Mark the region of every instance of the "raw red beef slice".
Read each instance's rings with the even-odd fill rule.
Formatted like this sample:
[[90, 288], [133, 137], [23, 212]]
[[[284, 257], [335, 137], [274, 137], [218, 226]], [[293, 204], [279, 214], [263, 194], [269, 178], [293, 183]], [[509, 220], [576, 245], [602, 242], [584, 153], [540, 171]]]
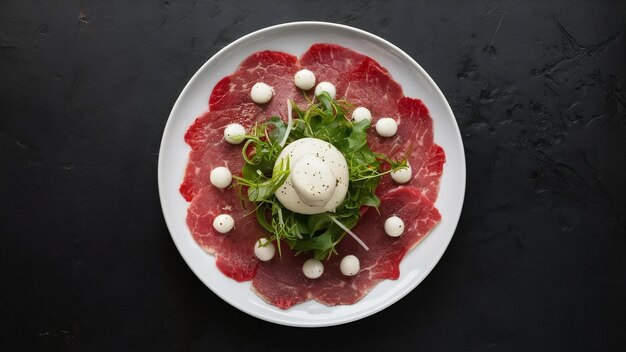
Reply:
[[423, 194], [430, 200], [435, 203], [439, 192], [439, 186], [443, 170], [443, 166], [446, 161], [445, 153], [442, 147], [436, 144], [433, 144], [430, 153], [425, 161], [418, 170], [413, 169], [413, 177], [410, 184], [422, 190]]
[[[346, 237], [337, 247], [339, 255], [324, 262], [325, 272], [319, 279], [312, 280], [305, 277], [301, 270], [302, 263], [309, 257], [302, 256], [283, 255], [282, 260], [274, 260], [260, 265], [252, 284], [253, 289], [266, 301], [279, 307], [285, 309], [310, 299], [314, 299], [327, 305], [352, 304], [359, 300], [365, 295], [379, 282], [385, 279], [397, 279], [399, 275], [399, 264], [406, 252], [422, 240], [439, 221], [441, 217], [433, 203], [423, 196], [421, 191], [414, 187], [401, 187], [390, 192], [381, 198], [380, 214], [372, 211], [366, 213], [353, 230], [371, 249], [366, 251], [350, 238]], [[407, 226], [401, 238], [391, 238], [384, 233], [384, 220], [393, 215], [401, 217]], [[361, 270], [355, 277], [347, 277], [340, 273], [339, 264], [342, 257], [349, 254], [355, 255], [360, 259]]]
[[424, 195], [433, 203], [437, 200], [440, 179], [443, 171], [443, 166], [446, 160], [444, 151], [438, 144], [432, 144], [431, 150], [429, 151], [419, 166], [416, 161], [410, 162], [412, 166], [412, 171], [413, 177], [405, 185], [398, 184], [388, 175], [384, 175], [377, 190], [379, 196], [384, 194], [395, 188], [411, 185], [420, 189]]
[[346, 75], [352, 71], [366, 59], [366, 56], [341, 46], [334, 44], [314, 44], [300, 57], [300, 67], [313, 71], [316, 76], [316, 83], [327, 81], [335, 85], [337, 89], [337, 97], [343, 97], [346, 86], [348, 82]]
[[[399, 123], [398, 133], [394, 136], [387, 138], [376, 135], [374, 131], [368, 136], [371, 140], [370, 144], [373, 150], [384, 153], [398, 160], [406, 157], [413, 171], [413, 179], [410, 183], [421, 188], [431, 183], [421, 179], [426, 177], [426, 172], [421, 169], [428, 168], [428, 175], [441, 175], [445, 156], [442, 150], [434, 149], [432, 119], [421, 100], [403, 97], [398, 102], [398, 113], [395, 118]], [[382, 181], [377, 190], [377, 194], [380, 195], [398, 186], [389, 175], [384, 175]], [[436, 191], [433, 196], [430, 191], [428, 197], [433, 203], [436, 199]], [[430, 186], [434, 190], [438, 190], [438, 180]]]
[[[193, 200], [188, 210], [187, 223], [195, 241], [206, 251], [215, 255], [217, 267], [226, 275], [238, 281], [247, 281], [252, 279], [256, 272], [259, 261], [255, 256], [252, 249], [259, 238], [264, 236], [263, 230], [257, 222], [254, 216], [244, 216], [246, 212], [241, 207], [240, 199], [234, 190], [220, 190], [214, 187], [206, 187]], [[213, 219], [220, 214], [229, 214], [235, 219], [235, 228], [226, 234], [222, 234], [216, 231], [213, 226]]]
[[[299, 102], [303, 101], [302, 94], [293, 84], [293, 77], [298, 68], [297, 57], [282, 52], [270, 51], [262, 51], [252, 55], [242, 62], [236, 72], [218, 82], [211, 94], [209, 101], [210, 111], [218, 111], [231, 110], [233, 115], [240, 115], [255, 119], [261, 117], [266, 118], [270, 116], [286, 116], [286, 99], [295, 99]], [[258, 82], [262, 82], [274, 88], [274, 96], [268, 104], [255, 104], [250, 97], [250, 91], [253, 85]]]
[[433, 141], [433, 129], [432, 120], [425, 106], [420, 100], [406, 97], [401, 97], [397, 103], [397, 112], [395, 116], [389, 116], [395, 119], [398, 124], [398, 132], [393, 137], [382, 137], [377, 134], [375, 128], [370, 129], [368, 137], [368, 142], [372, 150], [385, 154], [391, 157], [401, 159], [408, 155], [409, 161], [412, 165], [419, 166], [432, 147]]
[[213, 169], [220, 166], [226, 166], [235, 174], [239, 173], [243, 166], [243, 160], [241, 156], [241, 145], [231, 145], [223, 139], [224, 130], [229, 123], [239, 123], [249, 129], [255, 120], [245, 120], [240, 114], [232, 118], [230, 111], [224, 112], [213, 112], [209, 111], [195, 121], [185, 134], [185, 140], [192, 148], [186, 170], [184, 180], [180, 187], [180, 192], [186, 200], [191, 201], [204, 187], [213, 187], [210, 182], [210, 174]]
[[398, 83], [393, 80], [386, 70], [375, 61], [369, 57], [364, 59], [361, 63], [344, 78], [345, 86], [345, 98], [356, 107], [363, 106], [369, 109], [372, 115], [372, 127], [382, 117], [392, 117], [397, 114], [397, 104], [399, 99], [403, 97], [402, 89]]

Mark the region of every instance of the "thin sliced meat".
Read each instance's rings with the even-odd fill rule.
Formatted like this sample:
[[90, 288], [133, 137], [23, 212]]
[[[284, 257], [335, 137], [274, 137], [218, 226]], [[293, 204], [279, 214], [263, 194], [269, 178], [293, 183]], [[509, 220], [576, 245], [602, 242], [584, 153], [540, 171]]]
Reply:
[[254, 125], [255, 120], [247, 120], [241, 115], [232, 116], [226, 112], [214, 112], [210, 111], [196, 119], [185, 134], [185, 141], [192, 147], [183, 182], [180, 187], [180, 192], [187, 201], [191, 201], [203, 188], [213, 187], [210, 182], [210, 174], [213, 169], [220, 166], [228, 167], [233, 174], [239, 174], [244, 163], [241, 153], [242, 146], [229, 144], [223, 138], [224, 129], [231, 123], [240, 123], [247, 129]]
[[382, 137], [377, 134], [375, 128], [371, 128], [368, 132], [368, 143], [373, 151], [385, 154], [393, 158], [401, 159], [408, 155], [409, 161], [412, 165], [420, 165], [425, 158], [433, 144], [433, 131], [432, 120], [425, 106], [421, 100], [417, 99], [402, 97], [397, 101], [397, 114], [393, 116], [398, 124], [398, 131], [393, 137]]
[[[215, 255], [217, 267], [226, 275], [238, 281], [247, 281], [253, 279], [260, 261], [255, 257], [253, 250], [255, 243], [259, 238], [264, 236], [264, 232], [254, 216], [244, 216], [248, 213], [242, 208], [237, 193], [231, 189], [221, 190], [214, 187], [206, 187], [192, 201], [188, 210], [187, 223], [195, 241], [206, 251]], [[229, 214], [235, 219], [235, 228], [226, 234], [222, 234], [216, 231], [213, 226], [213, 219], [220, 214]]]
[[[386, 138], [370, 134], [369, 137], [373, 139], [370, 144], [373, 150], [384, 153], [398, 160], [407, 157], [414, 175], [407, 185], [412, 185], [421, 189], [425, 196], [433, 202], [437, 199], [440, 179], [445, 161], [445, 153], [442, 148], [433, 142], [433, 132], [432, 119], [426, 107], [421, 100], [403, 97], [398, 101], [398, 119], [400, 123], [397, 136]], [[389, 175], [385, 175], [376, 191], [379, 196], [391, 190], [400, 186], [393, 181]]]
[[411, 162], [412, 168], [413, 176], [408, 182], [403, 185], [395, 183], [389, 175], [384, 175], [377, 189], [377, 194], [382, 195], [396, 188], [409, 185], [414, 186], [420, 189], [426, 198], [434, 203], [438, 195], [440, 179], [443, 171], [443, 167], [446, 160], [444, 151], [439, 145], [433, 144], [429, 153], [419, 166], [416, 161]]
[[383, 117], [396, 117], [398, 110], [398, 100], [403, 97], [403, 92], [401, 86], [396, 82], [392, 78], [386, 70], [371, 58], [365, 58], [356, 68], [347, 75], [344, 94], [345, 98], [356, 107], [363, 106], [369, 109], [372, 115], [372, 126], [374, 126], [377, 120]]
[[[209, 105], [210, 111], [230, 111], [231, 116], [241, 116], [245, 119], [256, 120], [260, 118], [265, 119], [270, 116], [286, 116], [286, 99], [296, 99], [299, 103], [303, 102], [302, 92], [293, 85], [293, 78], [298, 69], [297, 57], [282, 52], [270, 51], [261, 51], [252, 55], [242, 62], [236, 72], [218, 82], [214, 88], [209, 99]], [[271, 86], [274, 90], [274, 95], [268, 104], [255, 104], [250, 97], [250, 91], [253, 85], [258, 82], [262, 82]]]
[[344, 94], [347, 82], [346, 75], [353, 71], [357, 67], [368, 57], [344, 47], [334, 44], [328, 44], [322, 43], [320, 44], [314, 44], [300, 57], [300, 66], [313, 72], [316, 76], [317, 83], [327, 81], [335, 85], [337, 89], [337, 97], [344, 97]]
[[422, 190], [423, 194], [430, 200], [435, 203], [439, 192], [439, 187], [444, 165], [446, 161], [445, 153], [442, 147], [434, 143], [428, 157], [419, 170], [414, 170], [414, 175], [410, 184]]
[[[285, 250], [282, 260], [277, 259], [260, 265], [252, 283], [253, 289], [266, 301], [283, 309], [287, 308], [310, 299], [314, 299], [326, 305], [352, 304], [359, 300], [383, 279], [397, 279], [399, 275], [399, 264], [406, 253], [421, 241], [440, 220], [441, 216], [433, 204], [416, 187], [401, 187], [390, 192], [381, 198], [380, 215], [376, 212], [368, 212], [353, 230], [371, 249], [366, 251], [350, 238], [346, 237], [337, 247], [338, 255], [324, 262], [325, 270], [321, 278], [313, 280], [304, 277], [300, 268], [308, 256], [292, 256], [290, 250]], [[361, 269], [355, 277], [347, 277], [340, 273], [339, 264], [344, 255], [354, 254], [360, 259]], [[384, 220], [393, 215], [401, 217], [406, 225], [403, 235], [397, 239], [387, 236], [384, 231]]]

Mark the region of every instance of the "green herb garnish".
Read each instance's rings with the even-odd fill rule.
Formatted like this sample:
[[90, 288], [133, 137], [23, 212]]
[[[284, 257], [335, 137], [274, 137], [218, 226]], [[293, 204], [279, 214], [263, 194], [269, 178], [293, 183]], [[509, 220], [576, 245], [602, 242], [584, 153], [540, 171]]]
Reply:
[[[346, 230], [354, 227], [359, 220], [361, 207], [366, 206], [378, 208], [380, 201], [375, 192], [383, 174], [407, 167], [406, 160], [396, 161], [382, 154], [372, 152], [367, 143], [367, 131], [370, 127], [370, 122], [366, 120], [356, 123], [346, 117], [345, 112], [349, 107], [347, 101], [335, 101], [325, 91], [313, 101], [309, 101], [308, 107], [304, 110], [299, 109], [295, 103], [289, 103], [290, 112], [295, 114], [290, 127], [278, 117], [272, 117], [264, 123], [254, 126], [248, 135], [242, 149], [242, 155], [245, 161], [241, 177], [234, 176], [241, 200], [253, 202], [256, 206], [252, 212], [256, 214], [259, 224], [270, 233], [269, 241], [276, 240], [280, 254], [280, 241], [284, 241], [298, 253], [311, 251], [316, 259], [329, 258], [333, 253], [337, 254], [335, 247], [346, 236]], [[329, 142], [341, 152], [347, 161], [349, 172], [349, 184], [346, 198], [336, 209], [334, 213], [329, 212], [318, 214], [306, 215], [293, 212], [283, 207], [274, 194], [290, 176], [290, 162], [276, 162], [284, 146], [296, 140], [307, 137], [320, 139]], [[381, 168], [386, 164], [390, 165], [389, 170], [382, 172]], [[366, 248], [360, 239], [355, 238]]]

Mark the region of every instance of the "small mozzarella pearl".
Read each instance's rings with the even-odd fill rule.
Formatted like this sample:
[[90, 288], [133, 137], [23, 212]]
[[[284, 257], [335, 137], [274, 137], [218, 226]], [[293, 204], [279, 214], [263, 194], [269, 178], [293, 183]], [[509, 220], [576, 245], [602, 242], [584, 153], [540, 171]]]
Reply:
[[239, 124], [235, 123], [227, 126], [224, 131], [224, 137], [227, 142], [231, 144], [239, 144], [243, 142], [246, 131], [244, 127]]
[[297, 87], [304, 90], [308, 90], [314, 87], [316, 82], [316, 77], [312, 71], [304, 69], [297, 72], [294, 77], [294, 82]]
[[215, 229], [217, 231], [224, 234], [230, 231], [234, 228], [234, 220], [232, 216], [227, 214], [221, 214], [216, 217], [215, 218], [213, 222], [213, 226]]
[[393, 216], [388, 218], [385, 222], [384, 227], [386, 234], [392, 237], [399, 237], [404, 231], [404, 222], [400, 218], [396, 216]]
[[397, 132], [398, 126], [395, 120], [391, 118], [386, 117], [378, 120], [376, 124], [376, 131], [380, 136], [385, 137], [390, 137], [396, 134]]
[[257, 82], [252, 88], [250, 92], [251, 99], [258, 104], [264, 104], [268, 102], [272, 99], [273, 93], [272, 87], [266, 84], [261, 82]]
[[334, 85], [332, 83], [328, 82], [321, 82], [316, 86], [314, 94], [317, 96], [322, 94], [322, 92], [327, 92], [333, 100], [335, 98], [336, 94], [336, 89]]
[[352, 118], [354, 122], [358, 123], [364, 120], [367, 120], [371, 122], [372, 117], [370, 112], [367, 108], [363, 107], [357, 107], [353, 112], [352, 114]]
[[210, 182], [216, 187], [222, 189], [227, 188], [231, 184], [232, 180], [232, 175], [229, 169], [225, 167], [217, 167], [212, 170], [210, 174]]
[[275, 253], [275, 248], [274, 244], [270, 242], [265, 238], [261, 238], [255, 242], [254, 252], [257, 258], [262, 261], [269, 261], [274, 257]]
[[316, 279], [320, 277], [323, 273], [324, 272], [324, 268], [323, 264], [319, 260], [312, 258], [310, 259], [309, 259], [303, 264], [302, 269], [303, 272], [306, 277], [312, 279]]
[[391, 172], [391, 178], [397, 183], [402, 184], [406, 183], [410, 181], [412, 177], [412, 170], [410, 165], [408, 164], [406, 168], [403, 168], [396, 171]]
[[352, 255], [347, 255], [341, 260], [340, 265], [340, 271], [341, 271], [343, 275], [349, 276], [353, 276], [355, 275], [359, 272], [360, 268], [360, 264], [359, 260], [356, 256]]

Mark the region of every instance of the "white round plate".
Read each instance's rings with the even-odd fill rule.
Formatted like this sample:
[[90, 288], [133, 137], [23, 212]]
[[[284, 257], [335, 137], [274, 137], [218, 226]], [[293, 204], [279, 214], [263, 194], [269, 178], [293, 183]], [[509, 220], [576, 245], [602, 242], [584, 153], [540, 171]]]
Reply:
[[[452, 238], [461, 212], [465, 189], [465, 161], [461, 136], [453, 114], [441, 91], [430, 77], [412, 58], [392, 44], [370, 33], [343, 25], [320, 22], [295, 22], [268, 27], [244, 36], [222, 49], [205, 63], [190, 80], [175, 103], [166, 125], [161, 143], [158, 167], [158, 180], [161, 203], [166, 222], [174, 242], [185, 261], [202, 282], [225, 301], [244, 312], [264, 320], [289, 326], [314, 327], [337, 325], [357, 320], [382, 310], [406, 295], [424, 279], [440, 259]], [[187, 203], [178, 191], [184, 175], [190, 149], [184, 140], [184, 133], [196, 118], [208, 109], [208, 99], [213, 87], [222, 78], [233, 73], [244, 59], [255, 52], [263, 50], [283, 51], [298, 56], [302, 54], [314, 43], [335, 43], [372, 57], [388, 70], [396, 81], [401, 84], [406, 96], [422, 99], [428, 108], [434, 121], [435, 142], [442, 146], [445, 151], [447, 160], [441, 181], [439, 195], [436, 205], [442, 215], [442, 221], [419, 245], [406, 255], [400, 266], [400, 279], [382, 282], [360, 301], [352, 305], [330, 307], [311, 301], [283, 310], [266, 303], [252, 292], [249, 282], [239, 283], [225, 276], [216, 268], [214, 256], [208, 254], [196, 244], [186, 224]]]

